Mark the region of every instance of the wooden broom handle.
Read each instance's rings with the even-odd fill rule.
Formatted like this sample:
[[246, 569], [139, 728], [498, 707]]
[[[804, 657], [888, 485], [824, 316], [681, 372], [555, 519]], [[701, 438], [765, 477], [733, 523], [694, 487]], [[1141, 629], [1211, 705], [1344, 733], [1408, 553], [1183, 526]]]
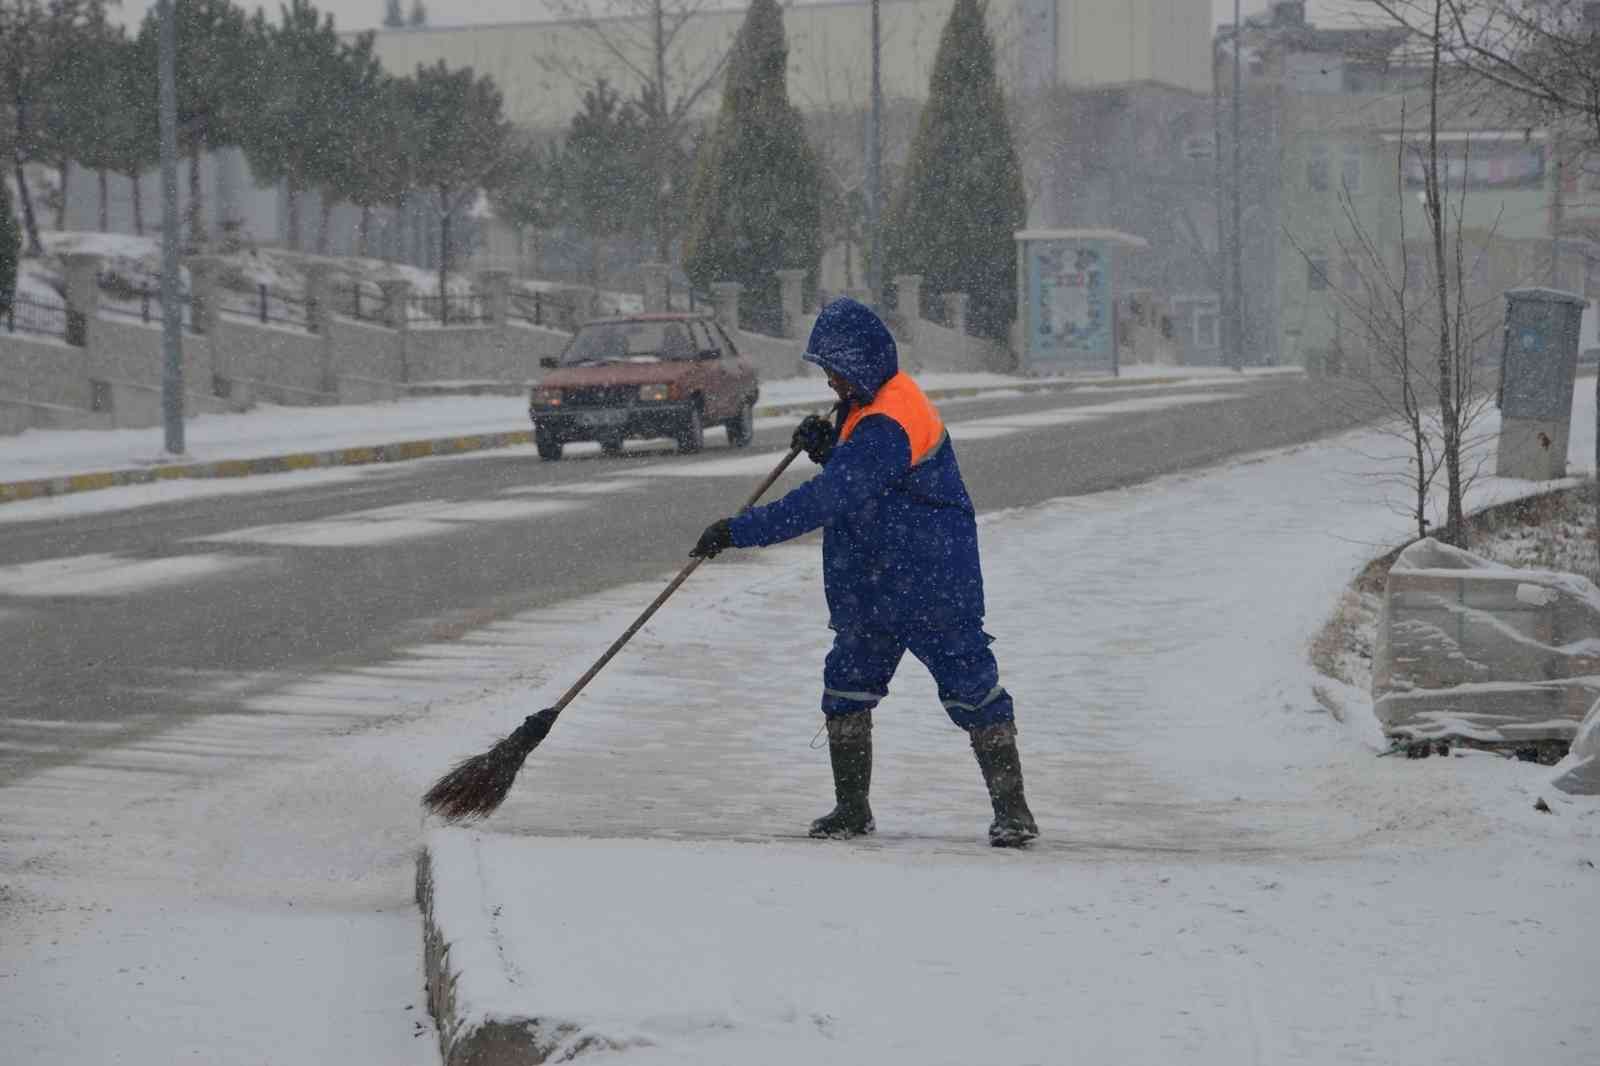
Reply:
[[[653, 615], [705, 560], [697, 557], [691, 559], [638, 617], [609, 647], [599, 658], [560, 698], [552, 708], [558, 715], [609, 662], [649, 620]], [[790, 450], [783, 459], [755, 490], [740, 510], [746, 510], [753, 506], [779, 478], [799, 454], [800, 448]]]

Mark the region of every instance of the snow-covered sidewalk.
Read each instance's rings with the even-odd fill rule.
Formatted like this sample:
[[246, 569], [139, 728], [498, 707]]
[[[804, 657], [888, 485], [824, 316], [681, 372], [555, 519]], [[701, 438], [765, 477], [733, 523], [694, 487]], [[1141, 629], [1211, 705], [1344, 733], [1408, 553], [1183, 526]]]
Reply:
[[[30, 430], [15, 436], [0, 436], [0, 483], [136, 468], [168, 463], [256, 459], [290, 454], [375, 446], [409, 441], [529, 430], [526, 397], [498, 395], [458, 395], [407, 399], [393, 402], [322, 407], [284, 407], [264, 405], [245, 413], [195, 416], [185, 422], [185, 455], [178, 459], [166, 453], [163, 429], [85, 430]], [[937, 392], [978, 391], [989, 395], [1042, 383], [1036, 380], [995, 374], [931, 374], [918, 377], [924, 388]], [[1236, 380], [1234, 372], [1213, 368], [1134, 368], [1117, 381], [1084, 382], [1079, 387], [1100, 389], [1170, 378], [1200, 386]], [[761, 383], [761, 408], [827, 403], [831, 394], [821, 378], [796, 378]], [[1250, 376], [1294, 371], [1250, 370]]]
[[[976, 766], [919, 665], [908, 659], [878, 715], [874, 842], [840, 844], [788, 839], [831, 802], [826, 752], [812, 746], [825, 630], [816, 544], [725, 555], [703, 569], [582, 695], [528, 764], [504, 809], [482, 830], [418, 830], [417, 797], [458, 756], [479, 750], [562, 692], [662, 585], [635, 584], [418, 648], [390, 665], [310, 678], [251, 701], [246, 714], [216, 715], [4, 790], [0, 1043], [30, 1062], [430, 1062], [414, 1024], [421, 1002], [409, 874], [416, 845], [427, 841], [462, 1024], [534, 1018], [550, 1046], [624, 1064], [1186, 1063], [1589, 1064], [1595, 1057], [1592, 976], [1600, 935], [1587, 919], [1600, 886], [1600, 813], [1547, 792], [1549, 769], [1478, 754], [1416, 762], [1381, 758], [1368, 708], [1335, 722], [1314, 699], [1306, 646], [1356, 569], [1406, 535], [1406, 519], [1383, 495], [1387, 438], [1360, 433], [1139, 486], [986, 517], [981, 528], [995, 649], [1018, 704], [1028, 790], [1046, 837], [1029, 853], [996, 853], [981, 842], [989, 813]], [[1581, 467], [1594, 455], [1594, 390], [1580, 388], [1570, 456]]]

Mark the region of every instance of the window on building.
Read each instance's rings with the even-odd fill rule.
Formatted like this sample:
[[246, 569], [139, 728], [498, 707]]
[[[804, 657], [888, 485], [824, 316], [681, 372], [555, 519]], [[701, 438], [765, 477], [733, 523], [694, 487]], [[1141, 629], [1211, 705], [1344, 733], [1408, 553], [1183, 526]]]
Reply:
[[1307, 184], [1312, 190], [1326, 191], [1330, 184], [1330, 159], [1327, 144], [1315, 143], [1309, 146], [1307, 161]]
[[1213, 302], [1195, 305], [1193, 321], [1193, 344], [1198, 349], [1217, 349], [1220, 345], [1220, 316], [1219, 305]]
[[1314, 254], [1307, 257], [1308, 273], [1308, 288], [1312, 291], [1325, 291], [1329, 286], [1329, 265], [1326, 257]]
[[1359, 192], [1361, 183], [1361, 146], [1357, 144], [1346, 144], [1343, 149], [1341, 168], [1341, 177], [1342, 185], [1351, 193]]
[[1340, 269], [1340, 287], [1348, 292], [1359, 292], [1363, 287], [1361, 271], [1356, 261], [1352, 259], [1346, 259], [1341, 262]]

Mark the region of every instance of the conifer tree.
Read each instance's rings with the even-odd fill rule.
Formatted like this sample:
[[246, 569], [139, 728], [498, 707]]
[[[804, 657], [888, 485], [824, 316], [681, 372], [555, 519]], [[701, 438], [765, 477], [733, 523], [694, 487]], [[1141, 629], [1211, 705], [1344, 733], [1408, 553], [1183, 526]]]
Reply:
[[702, 148], [690, 196], [690, 221], [684, 265], [692, 281], [702, 289], [717, 281], [742, 282], [741, 315], [746, 324], [774, 333], [781, 324], [781, 295], [776, 270], [787, 268], [817, 269], [820, 252], [820, 168], [799, 114], [787, 97], [787, 47], [781, 12], [776, 0], [753, 0], [733, 46], [716, 130]]
[[1026, 221], [1026, 201], [1020, 169], [995, 72], [994, 48], [979, 0], [956, 0], [936, 53], [928, 97], [923, 109], [885, 237], [889, 273], [922, 274], [924, 293], [966, 292], [971, 297], [969, 322], [974, 332], [1003, 339], [1015, 312], [1015, 233]]

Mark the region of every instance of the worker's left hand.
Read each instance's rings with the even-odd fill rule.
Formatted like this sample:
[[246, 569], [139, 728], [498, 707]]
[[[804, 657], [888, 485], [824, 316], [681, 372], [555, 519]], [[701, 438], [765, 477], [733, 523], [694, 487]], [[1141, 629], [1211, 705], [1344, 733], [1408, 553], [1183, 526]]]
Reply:
[[721, 519], [707, 527], [690, 553], [692, 557], [704, 559], [714, 558], [723, 550], [733, 546], [729, 519]]

